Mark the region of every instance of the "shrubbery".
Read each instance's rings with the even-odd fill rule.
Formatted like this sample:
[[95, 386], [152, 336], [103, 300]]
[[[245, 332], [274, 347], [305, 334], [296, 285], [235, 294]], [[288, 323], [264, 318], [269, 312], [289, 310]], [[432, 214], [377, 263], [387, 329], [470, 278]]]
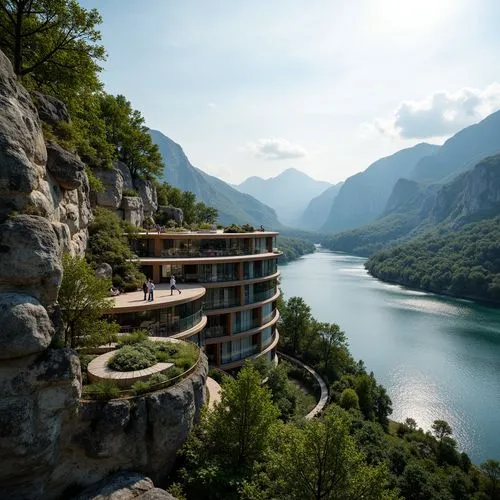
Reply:
[[144, 369], [152, 366], [157, 363], [157, 359], [154, 353], [148, 348], [139, 344], [132, 346], [125, 346], [117, 350], [116, 354], [108, 361], [108, 366], [114, 370], [119, 371], [131, 371]]

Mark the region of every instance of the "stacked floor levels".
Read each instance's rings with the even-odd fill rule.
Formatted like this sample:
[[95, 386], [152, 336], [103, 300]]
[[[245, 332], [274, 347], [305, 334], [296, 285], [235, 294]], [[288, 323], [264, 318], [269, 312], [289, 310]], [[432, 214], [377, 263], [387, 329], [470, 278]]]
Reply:
[[[140, 233], [132, 243], [145, 275], [154, 281], [156, 288], [154, 302], [145, 301], [142, 292], [135, 292], [122, 295], [116, 298], [113, 314], [124, 330], [143, 328], [157, 336], [171, 336], [192, 341], [204, 347], [210, 363], [226, 370], [241, 366], [245, 359], [266, 356], [270, 361], [274, 361], [278, 335], [276, 325], [279, 315], [275, 303], [279, 295], [277, 260], [280, 254], [275, 248], [276, 232], [229, 233], [215, 232], [196, 233], [190, 232], [168, 233]], [[169, 283], [171, 275], [175, 275], [181, 294], [175, 291], [171, 294]]]

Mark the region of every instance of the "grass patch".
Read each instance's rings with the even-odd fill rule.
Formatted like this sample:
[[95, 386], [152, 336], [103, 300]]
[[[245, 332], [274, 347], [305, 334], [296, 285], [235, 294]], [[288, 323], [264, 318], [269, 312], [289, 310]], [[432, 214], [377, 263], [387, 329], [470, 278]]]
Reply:
[[99, 382], [93, 383], [85, 387], [83, 392], [83, 396], [89, 396], [93, 398], [93, 399], [104, 400], [114, 399], [120, 397], [120, 390], [118, 386], [111, 380], [104, 380]]

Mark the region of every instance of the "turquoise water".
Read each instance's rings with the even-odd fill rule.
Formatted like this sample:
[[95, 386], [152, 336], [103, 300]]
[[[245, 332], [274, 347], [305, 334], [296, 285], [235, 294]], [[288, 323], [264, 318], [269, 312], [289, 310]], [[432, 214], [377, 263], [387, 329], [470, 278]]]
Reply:
[[363, 266], [365, 259], [326, 251], [318, 251], [280, 268], [282, 289], [286, 299], [292, 296], [301, 296], [311, 306], [313, 315], [319, 320], [337, 323], [346, 332], [353, 357], [364, 361], [369, 371], [373, 371], [378, 381], [386, 387], [393, 403], [393, 419], [401, 421], [408, 417], [414, 418], [421, 427], [428, 430], [435, 419], [444, 419], [451, 425], [460, 448], [468, 453], [474, 463], [479, 463], [488, 458], [500, 459], [500, 309], [480, 305], [469, 301], [449, 298], [405, 289], [399, 286], [384, 283], [368, 275]]

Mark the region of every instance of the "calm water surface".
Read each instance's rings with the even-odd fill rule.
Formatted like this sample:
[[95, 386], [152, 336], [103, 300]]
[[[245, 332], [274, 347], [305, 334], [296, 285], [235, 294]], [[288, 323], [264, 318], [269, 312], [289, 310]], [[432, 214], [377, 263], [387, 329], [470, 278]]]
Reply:
[[374, 371], [377, 380], [386, 387], [393, 403], [393, 419], [401, 421], [408, 417], [414, 418], [421, 427], [428, 430], [435, 419], [443, 419], [449, 422], [460, 447], [469, 454], [474, 463], [479, 463], [488, 458], [500, 459], [500, 309], [483, 306], [467, 301], [408, 290], [401, 287], [384, 283], [369, 276], [363, 266], [365, 259], [326, 251], [317, 251], [281, 268], [281, 286], [286, 298], [299, 295], [311, 306], [313, 315], [319, 320], [337, 323], [346, 332], [353, 357], [364, 360], [368, 371]]

